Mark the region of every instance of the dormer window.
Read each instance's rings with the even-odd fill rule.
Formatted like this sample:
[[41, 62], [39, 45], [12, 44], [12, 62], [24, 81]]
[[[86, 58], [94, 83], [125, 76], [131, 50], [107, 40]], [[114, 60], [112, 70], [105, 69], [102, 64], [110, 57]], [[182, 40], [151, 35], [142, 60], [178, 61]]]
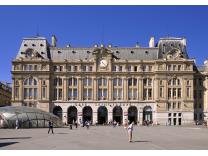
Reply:
[[32, 57], [33, 53], [33, 50], [32, 49], [28, 49], [26, 52], [26, 56], [28, 57]]
[[33, 44], [31, 45], [34, 47], [37, 45]]
[[146, 56], [149, 52], [147, 51], [145, 51]]
[[27, 44], [24, 44], [25, 47], [27, 47]]
[[46, 54], [43, 52], [41, 52], [41, 54]]
[[42, 47], [45, 45], [41, 44], [39, 45]]
[[77, 52], [73, 51], [71, 52], [74, 54]]
[[87, 54], [90, 54], [90, 51], [87, 51]]
[[115, 52], [118, 54], [121, 52], [117, 51]]
[[58, 51], [58, 54], [61, 54], [61, 51]]
[[131, 54], [134, 54], [134, 51], [131, 51]]

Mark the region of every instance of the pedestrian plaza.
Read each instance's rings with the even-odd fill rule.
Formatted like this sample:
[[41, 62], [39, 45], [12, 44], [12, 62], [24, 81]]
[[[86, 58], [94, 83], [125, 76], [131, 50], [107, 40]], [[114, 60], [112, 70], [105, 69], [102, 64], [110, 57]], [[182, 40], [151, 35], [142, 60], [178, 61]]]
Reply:
[[78, 127], [77, 130], [74, 126], [72, 130], [68, 128], [54, 128], [54, 134], [47, 134], [48, 128], [32, 129], [0, 129], [0, 149], [3, 150], [5, 149], [10, 150], [44, 150], [42, 149], [51, 150], [82, 150], [86, 149], [97, 150], [109, 150], [113, 149], [118, 150], [128, 150], [132, 149], [145, 150], [162, 150], [167, 149], [178, 150], [185, 149], [183, 150], [201, 149], [208, 150], [208, 129], [204, 127], [197, 126], [184, 127], [162, 126], [148, 126], [150, 127], [142, 126], [134, 126], [133, 137], [133, 142], [131, 143], [128, 142], [128, 135], [126, 130], [122, 126], [113, 128], [112, 126], [92, 126], [88, 129], [85, 127]]

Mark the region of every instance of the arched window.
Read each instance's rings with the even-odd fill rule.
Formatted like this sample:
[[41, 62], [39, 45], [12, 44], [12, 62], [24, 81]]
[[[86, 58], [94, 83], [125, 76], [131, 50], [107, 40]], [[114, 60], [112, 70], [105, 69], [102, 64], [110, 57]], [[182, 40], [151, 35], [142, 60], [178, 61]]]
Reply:
[[24, 91], [24, 99], [37, 99], [38, 93], [38, 83], [36, 78], [31, 77], [26, 79], [25, 79], [23, 84], [25, 85], [23, 85]]
[[107, 98], [107, 79], [105, 78], [99, 78], [98, 81], [98, 100], [106, 100]]
[[122, 98], [122, 79], [120, 78], [114, 78], [113, 81], [113, 99], [116, 100], [121, 100]]

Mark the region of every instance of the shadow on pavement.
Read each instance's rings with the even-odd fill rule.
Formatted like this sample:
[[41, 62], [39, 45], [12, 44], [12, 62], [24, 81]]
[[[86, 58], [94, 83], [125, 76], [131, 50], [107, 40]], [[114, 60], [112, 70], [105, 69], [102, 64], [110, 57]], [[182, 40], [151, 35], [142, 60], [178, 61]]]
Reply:
[[0, 143], [0, 147], [8, 146], [13, 144], [20, 143], [18, 142], [6, 142], [4, 143]]
[[132, 141], [135, 142], [150, 142], [152, 141], [148, 141], [144, 140], [145, 141], [140, 140], [142, 141]]
[[70, 134], [68, 133], [54, 133], [57, 134]]
[[13, 139], [29, 139], [33, 137], [12, 137], [10, 138], [0, 138], [0, 140]]

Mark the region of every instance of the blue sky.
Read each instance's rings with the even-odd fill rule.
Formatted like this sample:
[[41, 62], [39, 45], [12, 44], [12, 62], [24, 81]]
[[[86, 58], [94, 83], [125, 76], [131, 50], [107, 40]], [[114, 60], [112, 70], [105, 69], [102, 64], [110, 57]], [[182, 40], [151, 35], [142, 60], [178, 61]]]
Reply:
[[19, 49], [23, 37], [35, 36], [38, 30], [40, 36], [45, 36], [51, 43], [51, 35], [54, 34], [58, 37], [58, 46], [65, 46], [69, 43], [75, 47], [89, 47], [96, 43], [112, 44], [118, 46], [135, 46], [135, 42], [139, 42], [142, 47], [148, 46], [148, 41], [151, 36], [155, 36], [157, 42], [159, 38], [168, 36], [179, 37], [186, 37], [189, 57], [197, 59], [196, 60], [197, 65], [203, 65], [204, 60], [208, 58], [208, 6], [0, 6], [0, 80], [11, 82], [11, 60], [15, 58]]

